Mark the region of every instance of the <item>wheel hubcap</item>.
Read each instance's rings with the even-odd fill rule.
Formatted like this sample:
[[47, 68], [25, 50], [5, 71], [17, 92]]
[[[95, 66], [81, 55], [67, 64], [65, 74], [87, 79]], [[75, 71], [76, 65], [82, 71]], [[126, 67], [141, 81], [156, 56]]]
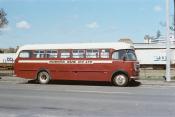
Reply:
[[39, 78], [42, 83], [46, 83], [49, 79], [49, 75], [47, 73], [44, 72], [40, 73], [40, 74]]
[[119, 76], [116, 76], [115, 80], [118, 85], [123, 85], [126, 81], [126, 80], [125, 76], [121, 75], [117, 75]]

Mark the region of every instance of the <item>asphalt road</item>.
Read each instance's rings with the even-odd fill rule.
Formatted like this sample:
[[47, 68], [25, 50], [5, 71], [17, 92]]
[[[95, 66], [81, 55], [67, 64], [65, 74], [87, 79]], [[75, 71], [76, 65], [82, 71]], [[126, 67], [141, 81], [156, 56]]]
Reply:
[[24, 80], [13, 80], [13, 78], [10, 80], [2, 78], [0, 81], [0, 117], [175, 117], [175, 86], [141, 86], [126, 87], [124, 88], [118, 87], [114, 87], [108, 84], [102, 83], [82, 83], [78, 82], [74, 83], [66, 82], [56, 82], [46, 85], [34, 84], [31, 82], [28, 83]]

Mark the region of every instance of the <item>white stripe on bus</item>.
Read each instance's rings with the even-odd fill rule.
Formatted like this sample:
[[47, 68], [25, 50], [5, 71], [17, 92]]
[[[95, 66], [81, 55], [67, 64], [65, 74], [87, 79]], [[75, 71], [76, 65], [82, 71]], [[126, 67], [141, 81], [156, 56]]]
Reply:
[[20, 60], [17, 62], [22, 63], [49, 63], [49, 61], [47, 60]]
[[103, 64], [108, 63], [112, 63], [112, 60], [20, 60], [17, 62], [22, 63], [40, 63], [55, 64], [95, 64], [102, 63], [100, 64], [105, 63]]

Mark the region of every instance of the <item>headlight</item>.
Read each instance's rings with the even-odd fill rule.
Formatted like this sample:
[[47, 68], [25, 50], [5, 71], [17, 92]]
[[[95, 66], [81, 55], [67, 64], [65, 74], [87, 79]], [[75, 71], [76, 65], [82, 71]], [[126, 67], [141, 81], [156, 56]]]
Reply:
[[134, 69], [135, 71], [139, 71], [140, 65], [139, 63], [134, 63]]

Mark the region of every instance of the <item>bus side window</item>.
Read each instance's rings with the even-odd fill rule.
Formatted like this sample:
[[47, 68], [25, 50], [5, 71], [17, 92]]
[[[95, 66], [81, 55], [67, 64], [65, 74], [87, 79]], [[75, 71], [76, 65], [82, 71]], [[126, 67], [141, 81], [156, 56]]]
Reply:
[[57, 50], [47, 50], [46, 53], [46, 58], [57, 58]]
[[101, 58], [109, 58], [109, 50], [108, 49], [105, 49], [101, 50], [101, 54], [100, 52]]
[[72, 57], [75, 58], [84, 58], [85, 52], [84, 50], [73, 50], [72, 53]]
[[99, 58], [99, 50], [95, 49], [90, 49], [86, 50], [86, 58]]
[[60, 58], [70, 58], [70, 54], [69, 50], [61, 50], [60, 53], [61, 57], [60, 55]]
[[22, 58], [30, 58], [31, 56], [31, 51], [22, 51], [21, 53], [20, 51], [19, 57]]
[[125, 50], [120, 50], [113, 52], [112, 57], [112, 59], [118, 60], [122, 60], [126, 53]]
[[43, 50], [37, 50], [35, 51], [34, 52], [34, 58], [44, 58], [45, 56], [45, 51]]

